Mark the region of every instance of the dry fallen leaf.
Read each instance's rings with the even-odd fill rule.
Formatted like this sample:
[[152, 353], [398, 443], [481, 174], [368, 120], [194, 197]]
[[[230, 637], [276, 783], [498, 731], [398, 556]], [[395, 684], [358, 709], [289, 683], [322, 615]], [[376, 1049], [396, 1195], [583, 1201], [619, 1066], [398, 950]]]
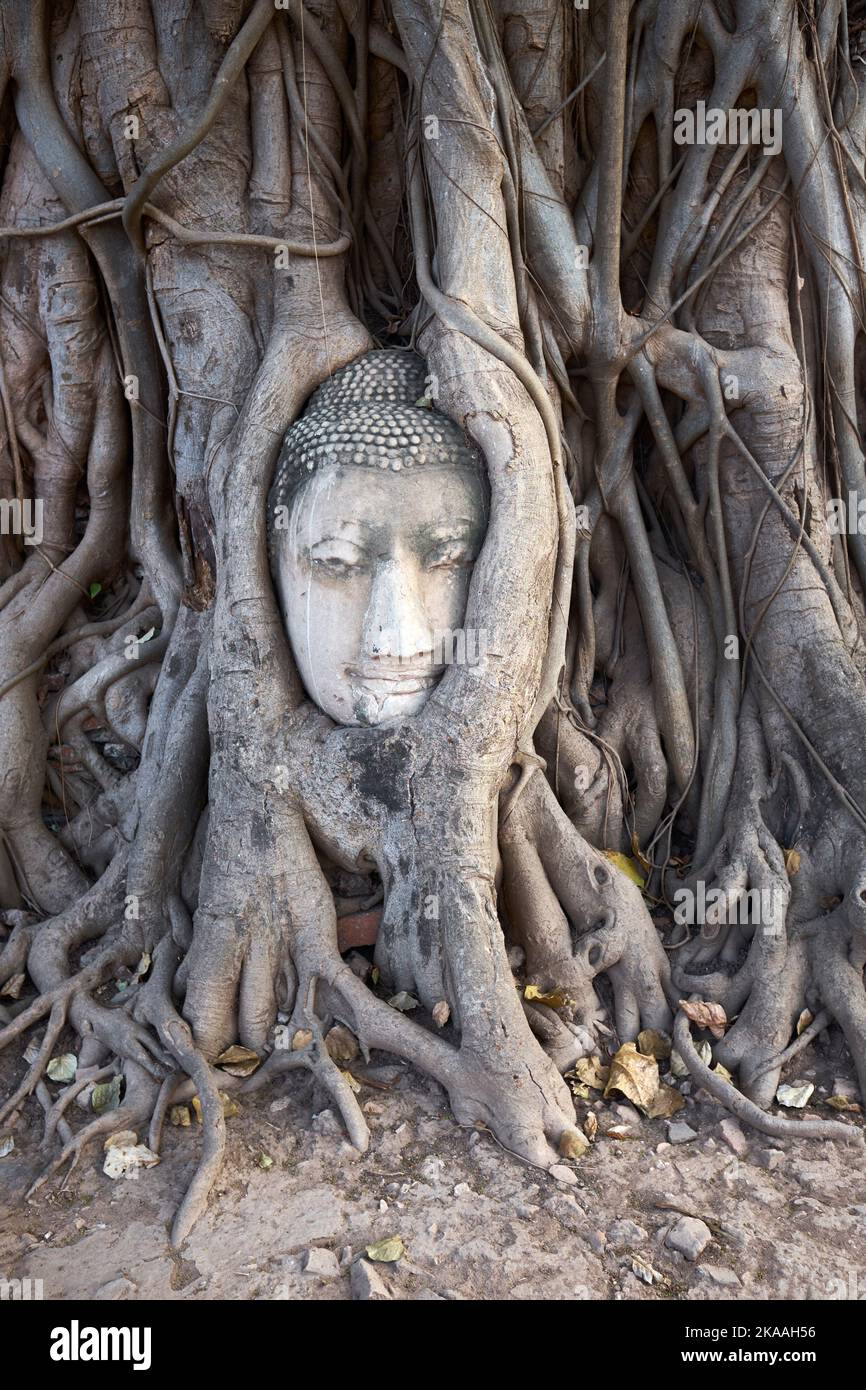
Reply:
[[171, 1107], [169, 1114], [170, 1123], [176, 1127], [189, 1127], [191, 1123], [191, 1119], [189, 1109], [186, 1105], [176, 1105]]
[[136, 1132], [129, 1130], [123, 1130], [116, 1132], [108, 1137], [104, 1142], [103, 1146], [106, 1151], [113, 1147], [124, 1147], [135, 1146], [139, 1140]]
[[654, 1057], [647, 1056], [639, 1052], [634, 1043], [629, 1042], [622, 1045], [611, 1060], [609, 1080], [603, 1093], [606, 1099], [612, 1091], [617, 1091], [645, 1112], [659, 1088], [658, 1066]]
[[406, 991], [402, 990], [387, 1000], [389, 1005], [401, 1012], [407, 1012], [413, 1010], [418, 1007], [418, 1000]]
[[796, 1026], [796, 1033], [799, 1037], [805, 1029], [813, 1022], [814, 1016], [811, 1011], [807, 1009], [803, 1009], [798, 1018]]
[[18, 1000], [24, 985], [26, 977], [24, 973], [20, 973], [12, 976], [4, 985], [0, 991], [0, 996]]
[[861, 1106], [849, 1097], [842, 1095], [833, 1095], [826, 1099], [825, 1104], [839, 1111], [861, 1113]]
[[258, 1162], [260, 1168], [267, 1170], [273, 1167], [274, 1161], [272, 1157], [262, 1151], [260, 1154]]
[[792, 877], [798, 873], [801, 865], [801, 855], [796, 849], [790, 849], [785, 852], [785, 868], [788, 876]]
[[603, 1091], [608, 1082], [610, 1072], [610, 1068], [602, 1065], [598, 1056], [594, 1054], [580, 1059], [575, 1064], [571, 1073], [581, 1082], [594, 1089]]
[[450, 1018], [450, 1006], [446, 1000], [440, 1000], [434, 1006], [432, 1012], [432, 1018], [437, 1027], [443, 1028]]
[[778, 1103], [788, 1108], [805, 1108], [815, 1089], [814, 1084], [805, 1082], [798, 1085], [783, 1084], [779, 1086], [776, 1095], [776, 1099]]
[[568, 1007], [573, 1002], [564, 990], [558, 989], [545, 992], [536, 985], [530, 984], [524, 988], [524, 997], [527, 1002], [534, 1002], [545, 1005], [553, 1009], [560, 1009]]
[[362, 1088], [361, 1084], [353, 1074], [347, 1070], [342, 1070], [341, 1074], [344, 1078], [352, 1091], [356, 1093], [360, 1092]]
[[658, 1060], [665, 1060], [670, 1057], [672, 1048], [670, 1035], [653, 1029], [645, 1029], [639, 1033], [637, 1041], [638, 1050], [645, 1055], [651, 1056]]
[[140, 1144], [122, 1145], [118, 1144], [108, 1149], [103, 1165], [103, 1172], [113, 1180], [136, 1177], [138, 1169], [144, 1167], [152, 1167], [160, 1161], [158, 1155], [151, 1151], [146, 1145]]
[[389, 1237], [384, 1238], [366, 1247], [366, 1255], [371, 1261], [390, 1263], [398, 1261], [406, 1251], [402, 1239], [399, 1235]]
[[292, 1041], [292, 1051], [304, 1050], [312, 1041], [313, 1035], [311, 1031], [306, 1029], [300, 1029], [295, 1032]]
[[[236, 1102], [225, 1092], [218, 1092], [222, 1106], [223, 1112], [225, 1118], [231, 1118], [240, 1113], [240, 1108]], [[200, 1099], [197, 1095], [192, 1098], [192, 1106], [196, 1119], [199, 1124], [203, 1123], [203, 1115]], [[179, 1109], [183, 1107], [176, 1107]]]
[[230, 1074], [240, 1077], [246, 1077], [256, 1070], [261, 1063], [261, 1059], [257, 1053], [239, 1044], [234, 1044], [227, 1049], [216, 1059], [215, 1064]]
[[359, 1054], [359, 1045], [356, 1037], [349, 1029], [342, 1025], [336, 1023], [329, 1031], [325, 1039], [325, 1047], [330, 1057], [336, 1062], [352, 1062]]
[[584, 1133], [591, 1142], [595, 1140], [598, 1132], [598, 1121], [596, 1116], [593, 1112], [589, 1112], [586, 1116], [583, 1123]]
[[714, 1002], [697, 1000], [691, 1001], [679, 1000], [679, 1006], [689, 1019], [698, 1027], [708, 1029], [716, 1039], [721, 1039], [724, 1035], [728, 1020], [723, 1005]]
[[91, 1095], [91, 1106], [95, 1113], [100, 1114], [119, 1108], [122, 1084], [122, 1077], [118, 1074], [108, 1082], [99, 1084], [94, 1086]]
[[77, 1058], [75, 1054], [67, 1053], [53, 1058], [49, 1061], [46, 1071], [48, 1078], [57, 1082], [68, 1082], [74, 1080], [77, 1069]]

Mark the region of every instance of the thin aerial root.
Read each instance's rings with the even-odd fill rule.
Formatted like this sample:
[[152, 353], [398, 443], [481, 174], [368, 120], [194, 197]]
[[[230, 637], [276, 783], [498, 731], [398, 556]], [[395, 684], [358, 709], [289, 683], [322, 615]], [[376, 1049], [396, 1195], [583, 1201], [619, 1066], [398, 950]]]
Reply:
[[45, 1128], [42, 1141], [42, 1147], [47, 1146], [57, 1128], [64, 1143], [68, 1142], [72, 1131], [64, 1135], [61, 1123], [68, 1129], [62, 1118], [67, 1108], [90, 1083], [99, 1083], [114, 1073], [115, 1067], [113, 1062], [100, 1067], [87, 1068], [77, 1073], [74, 1081], [67, 1086], [46, 1115]]
[[766, 1113], [717, 1073], [713, 1072], [699, 1057], [692, 1041], [689, 1020], [681, 1010], [674, 1023], [674, 1043], [677, 1050], [694, 1078], [739, 1119], [773, 1138], [795, 1138], [840, 1139], [846, 1142], [863, 1142], [863, 1134], [859, 1129], [840, 1121], [805, 1120], [795, 1121]]
[[[50, 1093], [44, 1080], [40, 1080], [37, 1084], [35, 1092], [37, 1098], [45, 1113], [46, 1119], [46, 1136], [48, 1132], [48, 1124], [54, 1107]], [[66, 1145], [73, 1137], [73, 1132], [67, 1121], [57, 1115], [53, 1120], [52, 1131], [56, 1128], [62, 1142]]]
[[768, 1061], [759, 1069], [752, 1074], [751, 1080], [754, 1081], [768, 1072], [776, 1069], [780, 1070], [795, 1056], [805, 1049], [832, 1021], [829, 1011], [823, 1009], [803, 1031], [784, 1051]]
[[148, 1136], [148, 1146], [153, 1153], [159, 1153], [165, 1117], [179, 1085], [183, 1082], [184, 1076], [183, 1072], [174, 1072], [165, 1078], [161, 1085], [159, 1095], [151, 1118]]
[[66, 1000], [59, 1000], [53, 1007], [47, 1028], [38, 1053], [19, 1086], [0, 1110], [0, 1124], [18, 1108], [23, 1100], [32, 1094], [42, 1079], [46, 1067], [51, 1057], [54, 1046], [65, 1024], [66, 1018]]
[[109, 1111], [99, 1116], [71, 1138], [53, 1162], [49, 1164], [33, 1183], [26, 1193], [28, 1199], [63, 1167], [67, 1162], [71, 1160], [69, 1169], [62, 1185], [66, 1186], [86, 1148], [101, 1135], [129, 1128], [140, 1123], [142, 1116], [140, 1111], [132, 1108], [122, 1107], [116, 1110]]
[[316, 982], [315, 977], [309, 986], [307, 1006], [300, 1013], [301, 1020], [313, 1036], [307, 1047], [296, 1051], [282, 1050], [273, 1052], [263, 1066], [244, 1082], [242, 1089], [245, 1094], [258, 1089], [286, 1071], [301, 1068], [309, 1070], [329, 1093], [338, 1106], [351, 1142], [362, 1153], [366, 1152], [370, 1138], [368, 1126], [347, 1078], [329, 1055], [313, 1005]]
[[58, 1004], [66, 1005], [71, 995], [85, 992], [100, 983], [102, 977], [117, 957], [109, 953], [93, 964], [67, 979], [53, 989], [39, 996], [20, 1014], [0, 1031], [0, 1051], [47, 1014]]

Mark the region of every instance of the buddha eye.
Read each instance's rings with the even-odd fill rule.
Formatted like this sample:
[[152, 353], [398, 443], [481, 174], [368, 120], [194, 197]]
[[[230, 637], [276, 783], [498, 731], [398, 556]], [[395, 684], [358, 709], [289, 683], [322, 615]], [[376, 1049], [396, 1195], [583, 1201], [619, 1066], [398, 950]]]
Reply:
[[353, 543], [343, 539], [333, 538], [321, 541], [311, 547], [310, 554], [311, 564], [317, 573], [326, 577], [341, 579], [349, 578], [364, 571], [367, 558], [363, 550]]
[[451, 539], [439, 542], [427, 553], [425, 564], [428, 569], [461, 567], [473, 563], [475, 556], [474, 548], [465, 539]]

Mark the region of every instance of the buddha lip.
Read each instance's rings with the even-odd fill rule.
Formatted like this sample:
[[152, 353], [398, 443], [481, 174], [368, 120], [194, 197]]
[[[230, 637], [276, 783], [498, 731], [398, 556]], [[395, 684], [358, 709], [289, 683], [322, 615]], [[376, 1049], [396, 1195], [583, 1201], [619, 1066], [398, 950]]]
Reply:
[[369, 672], [351, 668], [349, 674], [363, 686], [384, 688], [389, 694], [404, 694], [416, 692], [436, 683], [440, 673], [427, 670], [422, 672], [405, 671], [381, 672]]

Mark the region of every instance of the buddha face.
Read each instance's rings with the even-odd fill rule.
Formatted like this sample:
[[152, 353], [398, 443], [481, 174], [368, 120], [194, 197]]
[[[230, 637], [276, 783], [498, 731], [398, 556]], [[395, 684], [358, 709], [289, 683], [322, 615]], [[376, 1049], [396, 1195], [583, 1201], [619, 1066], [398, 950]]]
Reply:
[[452, 463], [430, 464], [404, 471], [338, 464], [319, 466], [294, 494], [286, 528], [277, 534], [275, 557], [276, 587], [295, 660], [308, 694], [324, 712], [343, 725], [370, 725], [419, 713], [451, 658], [446, 635], [462, 627], [472, 566], [481, 546], [486, 525], [486, 500], [482, 481], [473, 469]]

